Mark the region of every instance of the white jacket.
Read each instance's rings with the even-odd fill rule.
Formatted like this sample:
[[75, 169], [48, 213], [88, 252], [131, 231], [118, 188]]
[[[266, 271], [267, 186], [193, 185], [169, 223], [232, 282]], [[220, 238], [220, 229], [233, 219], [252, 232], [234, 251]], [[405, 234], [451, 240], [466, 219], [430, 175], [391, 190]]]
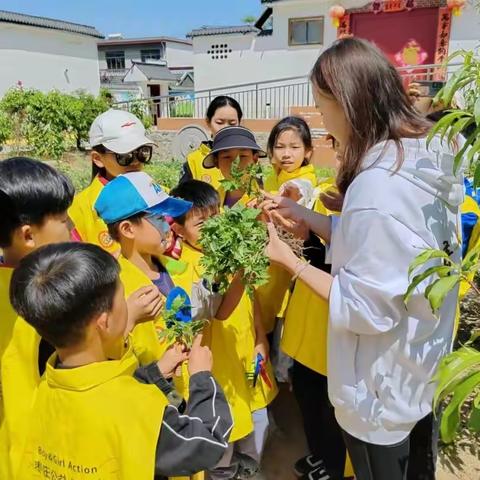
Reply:
[[451, 348], [458, 290], [449, 294], [437, 318], [432, 313], [423, 293], [430, 280], [423, 283], [412, 297], [406, 309], [402, 298], [409, 284], [407, 271], [410, 263], [425, 248], [444, 248], [446, 241], [453, 252], [452, 259], [459, 261], [461, 253], [459, 245], [460, 227], [459, 206], [463, 200], [462, 175], [453, 176], [453, 156], [450, 149], [435, 140], [427, 151], [425, 140], [404, 139], [404, 165], [394, 174], [397, 149], [393, 142], [383, 142], [372, 148], [365, 158], [363, 171], [357, 176], [348, 189], [340, 217], [332, 220], [332, 234], [329, 254], [334, 278], [330, 295], [330, 317], [328, 363], [329, 395], [335, 408], [337, 419], [342, 428], [355, 437], [373, 444], [392, 445], [406, 438], [417, 421], [430, 413], [435, 386], [431, 381], [440, 360]]

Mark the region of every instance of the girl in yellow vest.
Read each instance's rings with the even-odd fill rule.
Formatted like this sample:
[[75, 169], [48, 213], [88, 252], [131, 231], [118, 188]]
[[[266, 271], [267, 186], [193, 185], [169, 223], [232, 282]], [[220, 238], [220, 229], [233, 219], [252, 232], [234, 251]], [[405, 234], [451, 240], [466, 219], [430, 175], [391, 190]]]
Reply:
[[89, 133], [89, 143], [92, 149], [91, 153], [92, 167], [92, 181], [90, 185], [76, 196], [72, 205], [69, 210], [69, 215], [74, 224], [78, 240], [98, 245], [110, 253], [119, 254], [119, 245], [111, 239], [105, 224], [98, 216], [94, 208], [94, 204], [105, 184], [119, 175], [130, 172], [141, 171], [144, 165], [151, 161], [153, 149], [153, 143], [145, 134], [145, 129], [141, 121], [131, 113], [121, 110], [110, 109], [97, 117], [92, 124]]
[[[203, 160], [203, 166], [208, 169], [219, 169], [225, 179], [231, 179], [231, 168], [234, 161], [239, 158], [239, 168], [243, 169], [257, 162], [260, 156], [265, 158], [266, 154], [257, 143], [252, 132], [245, 127], [225, 127], [214, 138], [211, 153]], [[261, 310], [256, 299], [245, 301], [244, 310], [237, 312], [239, 321], [243, 321], [241, 332], [233, 329], [230, 336], [231, 348], [235, 347], [240, 355], [245, 358], [255, 366], [258, 350], [263, 350], [262, 356], [265, 360], [268, 356], [268, 344], [261, 316]], [[263, 381], [257, 381], [251, 390], [251, 409], [253, 413], [256, 456], [260, 460], [268, 429], [267, 406], [272, 402], [278, 391], [270, 363], [268, 359], [265, 363], [266, 376], [270, 379], [270, 386]], [[226, 192], [221, 185], [218, 190], [221, 207], [231, 207], [238, 203], [246, 204], [251, 200], [245, 192], [241, 190]], [[252, 319], [253, 329], [248, 332], [245, 331], [245, 318]]]
[[[307, 124], [302, 118], [290, 116], [279, 121], [272, 130], [269, 136], [267, 144], [267, 151], [272, 164], [272, 171], [265, 180], [264, 189], [270, 193], [280, 193], [285, 196], [289, 196], [303, 205], [312, 207], [315, 200], [317, 180], [314, 168], [310, 163], [313, 148], [310, 130]], [[288, 300], [288, 292], [291, 277], [287, 271], [277, 266], [272, 265], [269, 270], [270, 280], [267, 284], [258, 289], [258, 297], [266, 331], [270, 333], [274, 330], [276, 319], [283, 317]]]
[[11, 297], [14, 308], [57, 350], [48, 361], [45, 377], [38, 388], [29, 417], [29, 429], [18, 474], [13, 477], [19, 480], [35, 478], [101, 478], [107, 480], [117, 478], [147, 480], [181, 474], [185, 475], [214, 465], [226, 450], [232, 419], [223, 392], [211, 374], [212, 359], [209, 349], [200, 345], [201, 337], [196, 340], [189, 354], [190, 402], [184, 415], [169, 403], [165, 393], [169, 379], [187, 356], [180, 348], [172, 347], [158, 360], [140, 369], [131, 349], [118, 356], [127, 324], [127, 309], [122, 286], [119, 280], [119, 265], [113, 257], [98, 246], [78, 243], [64, 243], [45, 247], [26, 257], [12, 277]]
[[[211, 133], [212, 139], [220, 129], [230, 126], [236, 126], [240, 125], [243, 115], [240, 105], [234, 98], [222, 95], [214, 98], [209, 105], [206, 114], [205, 122]], [[212, 145], [212, 141], [202, 142], [202, 144], [187, 156], [187, 161], [184, 165], [182, 175], [179, 183], [190, 180], [200, 180], [210, 184], [215, 188], [218, 189], [220, 185], [220, 181], [223, 177], [220, 171], [216, 169], [208, 169], [203, 166], [203, 159], [210, 153]]]

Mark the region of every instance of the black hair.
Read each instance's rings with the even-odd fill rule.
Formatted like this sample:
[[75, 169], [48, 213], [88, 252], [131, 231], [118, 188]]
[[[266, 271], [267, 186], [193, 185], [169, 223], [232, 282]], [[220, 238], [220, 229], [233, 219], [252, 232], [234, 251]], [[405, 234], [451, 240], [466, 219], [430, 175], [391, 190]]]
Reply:
[[[270, 158], [272, 158], [275, 145], [279, 136], [285, 131], [292, 130], [298, 133], [306, 150], [312, 151], [313, 149], [312, 139], [310, 129], [307, 123], [302, 118], [294, 116], [288, 116], [279, 121], [273, 128], [269, 136], [267, 143], [267, 152]], [[304, 166], [309, 164], [308, 158], [305, 158], [302, 164]]]
[[239, 122], [242, 120], [243, 114], [240, 104], [234, 98], [227, 96], [222, 95], [214, 98], [209, 105], [206, 114], [206, 118], [208, 122], [210, 122], [218, 109], [226, 106], [230, 106], [236, 110]]
[[213, 186], [205, 182], [197, 180], [190, 180], [184, 182], [171, 190], [170, 195], [193, 203], [193, 208], [183, 215], [174, 219], [176, 223], [183, 225], [191, 212], [200, 211], [210, 212], [219, 208], [220, 206], [220, 198], [218, 193]]
[[[106, 171], [105, 167], [100, 167], [95, 164], [92, 160], [92, 164], [91, 179], [93, 181], [95, 177], [99, 175], [99, 176], [106, 177], [107, 172]], [[108, 152], [105, 146], [101, 144], [92, 147], [92, 151], [94, 151], [102, 155]]]
[[111, 311], [116, 290], [119, 284], [119, 266], [114, 257], [96, 245], [85, 243], [60, 243], [43, 246], [25, 257], [13, 273], [10, 288], [10, 300], [15, 310], [47, 341], [57, 349], [76, 345], [84, 339], [85, 329], [93, 318], [101, 313]]
[[[70, 179], [46, 163], [26, 157], [13, 157], [0, 162], [0, 189], [3, 193], [0, 221], [0, 247], [9, 247], [14, 230], [24, 225], [42, 225], [47, 217], [64, 213], [72, 203], [75, 191]], [[8, 211], [3, 216], [3, 210]]]
[[109, 236], [115, 241], [120, 242], [119, 225], [120, 227], [121, 222], [125, 221], [129, 221], [134, 224], [141, 224], [142, 218], [146, 216], [146, 212], [141, 212], [132, 216], [118, 221], [107, 225]]

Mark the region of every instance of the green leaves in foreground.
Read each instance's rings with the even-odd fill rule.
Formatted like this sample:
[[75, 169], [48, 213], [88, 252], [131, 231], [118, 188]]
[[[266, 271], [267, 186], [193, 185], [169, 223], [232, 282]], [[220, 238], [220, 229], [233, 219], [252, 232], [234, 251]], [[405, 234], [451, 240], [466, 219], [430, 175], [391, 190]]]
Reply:
[[226, 292], [232, 278], [238, 271], [243, 270], [243, 280], [248, 293], [252, 295], [254, 289], [268, 282], [268, 271], [269, 261], [265, 254], [265, 248], [268, 242], [268, 236], [266, 225], [257, 219], [261, 211], [237, 204], [230, 209], [226, 208], [224, 212], [207, 220], [203, 226], [200, 242], [204, 253], [201, 263], [205, 270], [205, 276], [210, 282], [218, 284], [221, 292]]
[[[450, 257], [445, 251], [436, 249], [427, 249], [421, 252], [414, 260], [411, 264], [408, 271], [410, 282], [409, 286], [404, 296], [404, 302], [407, 305], [411, 297], [418, 289], [422, 283], [430, 278], [432, 282], [425, 288], [424, 297], [428, 300], [432, 310], [435, 314], [440, 309], [447, 295], [456, 285], [462, 281], [469, 282], [473, 287], [472, 278], [473, 274], [477, 271], [480, 258], [480, 245], [469, 251], [463, 260], [459, 265], [452, 261]], [[429, 266], [426, 265], [433, 260], [442, 260], [437, 265]], [[415, 275], [414, 272], [423, 267], [428, 267]]]
[[[470, 343], [453, 352], [443, 359], [437, 372], [435, 379], [438, 383], [434, 398], [434, 409], [437, 409], [441, 402], [448, 399], [448, 403], [442, 414], [440, 424], [440, 433], [443, 441], [449, 443], [454, 440], [461, 424], [462, 414], [466, 415], [468, 428], [475, 432], [480, 433], [480, 352], [471, 346]], [[478, 331], [471, 340], [478, 336]]]

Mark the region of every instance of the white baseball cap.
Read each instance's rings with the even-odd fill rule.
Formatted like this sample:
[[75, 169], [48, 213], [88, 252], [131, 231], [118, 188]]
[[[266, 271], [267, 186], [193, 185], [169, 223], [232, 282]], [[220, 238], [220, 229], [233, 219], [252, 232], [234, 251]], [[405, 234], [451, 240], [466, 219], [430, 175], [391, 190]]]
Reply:
[[120, 154], [128, 153], [144, 145], [155, 145], [145, 134], [145, 129], [140, 119], [129, 112], [121, 110], [110, 109], [95, 118], [91, 126], [89, 132], [89, 143], [91, 148], [98, 145], [102, 145], [113, 152]]

